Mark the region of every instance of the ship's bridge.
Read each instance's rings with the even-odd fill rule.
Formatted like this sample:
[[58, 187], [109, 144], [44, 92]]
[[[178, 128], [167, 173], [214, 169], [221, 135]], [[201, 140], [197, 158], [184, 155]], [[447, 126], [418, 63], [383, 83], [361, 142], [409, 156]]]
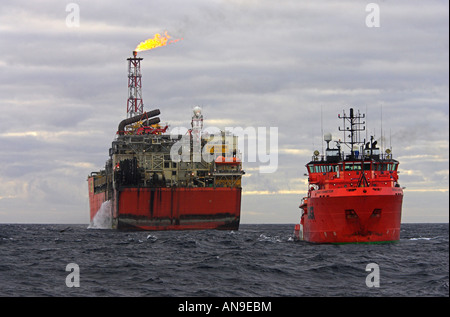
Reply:
[[368, 160], [364, 161], [343, 161], [339, 162], [317, 161], [312, 161], [307, 164], [307, 168], [309, 173], [323, 173], [343, 171], [397, 171], [398, 165], [398, 161], [394, 160], [374, 161], [376, 160]]

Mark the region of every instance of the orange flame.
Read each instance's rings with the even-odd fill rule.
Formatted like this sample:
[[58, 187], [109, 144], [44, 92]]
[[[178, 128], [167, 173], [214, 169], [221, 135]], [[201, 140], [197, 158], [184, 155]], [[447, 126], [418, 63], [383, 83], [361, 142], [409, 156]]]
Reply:
[[135, 50], [136, 52], [140, 51], [149, 50], [158, 47], [163, 46], [174, 43], [180, 40], [182, 39], [179, 39], [167, 41], [172, 37], [167, 34], [167, 30], [163, 36], [159, 34], [155, 34], [154, 38], [148, 39], [146, 41], [142, 42], [138, 45], [137, 46]]

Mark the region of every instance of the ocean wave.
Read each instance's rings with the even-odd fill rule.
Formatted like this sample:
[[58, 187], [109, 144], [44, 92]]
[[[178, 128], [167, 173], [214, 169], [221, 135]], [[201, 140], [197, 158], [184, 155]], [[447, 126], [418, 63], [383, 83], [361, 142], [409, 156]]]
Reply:
[[[448, 296], [448, 225], [430, 225], [418, 224], [402, 225], [402, 241], [396, 244], [356, 245], [321, 245], [291, 242], [293, 225], [241, 225], [239, 231], [232, 232], [216, 230], [192, 231], [126, 232], [111, 230], [88, 230], [85, 225], [0, 225], [1, 238], [0, 243], [2, 258], [0, 265], [0, 296], [167, 296], [175, 297], [192, 296], [368, 296]], [[64, 282], [68, 274], [65, 270], [68, 263], [77, 263], [80, 268], [80, 289], [68, 288]], [[369, 263], [378, 263], [380, 272], [380, 288], [368, 288], [365, 281], [369, 273], [366, 268]]]

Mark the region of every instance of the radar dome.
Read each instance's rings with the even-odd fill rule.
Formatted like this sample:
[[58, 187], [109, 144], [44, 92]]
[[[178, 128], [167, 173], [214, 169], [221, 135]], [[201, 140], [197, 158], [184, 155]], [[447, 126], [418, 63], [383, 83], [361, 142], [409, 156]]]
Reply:
[[194, 114], [197, 116], [199, 116], [201, 113], [201, 109], [202, 111], [201, 107], [197, 106], [195, 106], [193, 110]]

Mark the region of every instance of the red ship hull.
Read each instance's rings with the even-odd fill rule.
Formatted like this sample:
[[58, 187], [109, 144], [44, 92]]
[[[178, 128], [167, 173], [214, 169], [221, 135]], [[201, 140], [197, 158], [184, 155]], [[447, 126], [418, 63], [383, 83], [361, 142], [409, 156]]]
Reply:
[[306, 212], [302, 217], [300, 229], [303, 240], [315, 243], [364, 243], [393, 242], [400, 239], [400, 229], [403, 192], [401, 188], [382, 187], [376, 188], [359, 187], [350, 189], [344, 188], [329, 190], [321, 190], [313, 191], [307, 202]]
[[[114, 227], [123, 230], [192, 230], [211, 229], [238, 230], [240, 220], [241, 188], [203, 188], [123, 188], [115, 193], [111, 211]], [[91, 211], [91, 223], [105, 198], [103, 193], [98, 194], [90, 193]]]

